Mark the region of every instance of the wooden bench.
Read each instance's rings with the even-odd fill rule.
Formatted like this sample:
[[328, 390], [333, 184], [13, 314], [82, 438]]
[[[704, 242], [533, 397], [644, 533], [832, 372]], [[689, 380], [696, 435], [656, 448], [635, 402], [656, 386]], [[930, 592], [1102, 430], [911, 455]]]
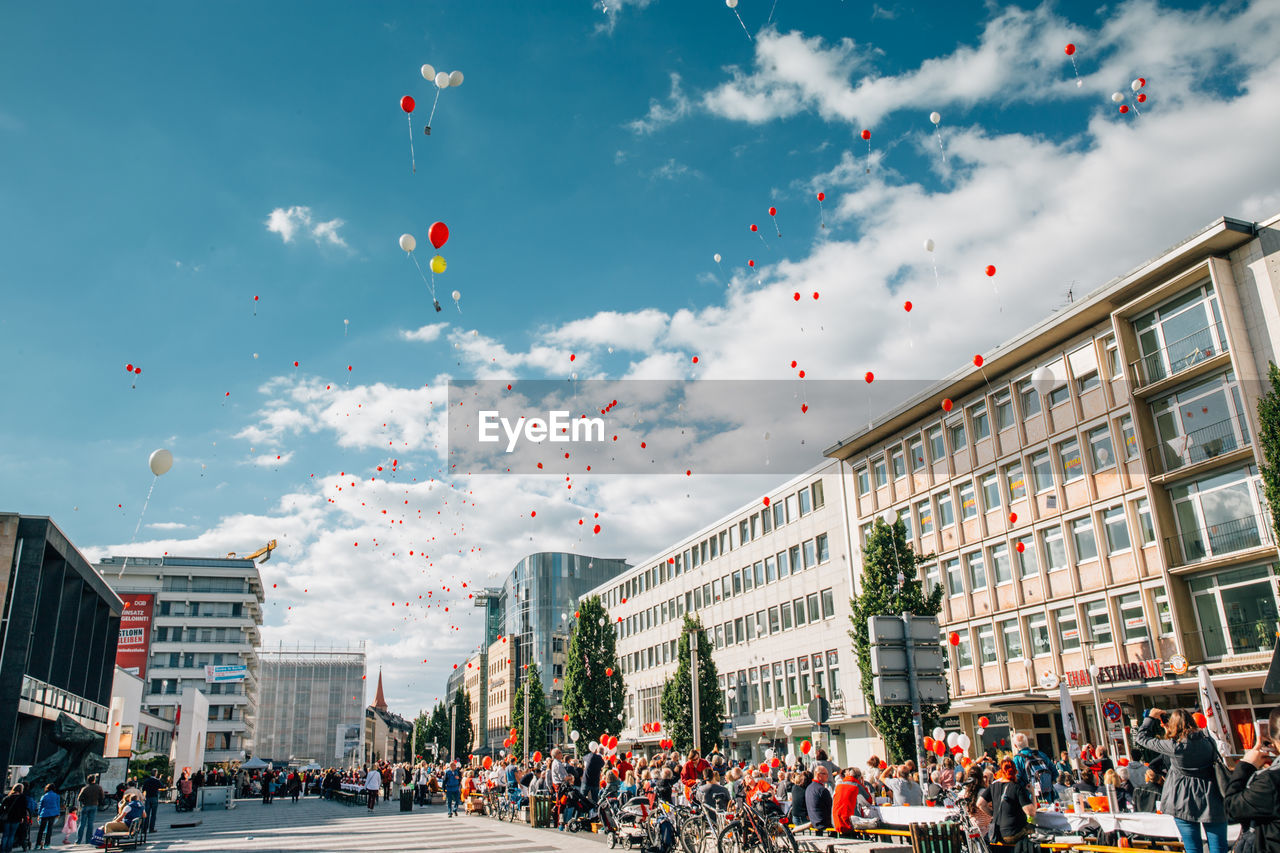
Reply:
[[331, 794], [331, 798], [349, 806], [354, 806], [364, 799], [361, 792], [349, 791], [338, 789], [332, 789]]
[[146, 818], [138, 818], [131, 823], [128, 831], [122, 832], [104, 832], [104, 850], [134, 848], [146, 841]]

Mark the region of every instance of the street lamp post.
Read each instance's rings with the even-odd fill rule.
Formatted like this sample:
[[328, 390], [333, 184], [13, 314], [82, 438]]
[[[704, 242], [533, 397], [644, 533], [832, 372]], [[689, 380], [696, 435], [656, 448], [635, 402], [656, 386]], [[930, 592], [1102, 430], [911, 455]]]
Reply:
[[690, 655], [690, 667], [692, 686], [691, 694], [692, 698], [692, 723], [694, 748], [701, 754], [700, 717], [699, 672], [698, 645], [698, 632], [696, 628], [688, 631]]
[[455, 732], [456, 703], [450, 705], [450, 761], [456, 760], [455, 747]]

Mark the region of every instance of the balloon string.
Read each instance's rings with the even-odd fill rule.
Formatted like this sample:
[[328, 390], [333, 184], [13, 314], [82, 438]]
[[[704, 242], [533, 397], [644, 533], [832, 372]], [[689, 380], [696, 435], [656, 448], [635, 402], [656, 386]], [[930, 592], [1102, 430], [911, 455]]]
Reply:
[[769, 16], [766, 23], [771, 23], [775, 9], [776, 11], [777, 0], [774, 0]]
[[935, 125], [935, 130], [944, 164], [944, 168], [948, 167], [947, 158], [941, 135], [939, 126]]
[[935, 289], [940, 289], [940, 280], [936, 262], [936, 258], [931, 252], [930, 256], [933, 270], [935, 277]]
[[414, 134], [411, 114], [406, 113], [408, 125], [411, 153], [411, 165], [413, 173], [416, 174], [416, 157], [414, 151]]
[[1070, 58], [1077, 81], [1080, 81], [1080, 77], [1077, 64], [1074, 55], [1070, 55]]
[[754, 41], [754, 40], [748, 29], [746, 27], [740, 15], [735, 8], [733, 11], [744, 31], [747, 35], [750, 41]]
[[774, 217], [775, 229], [779, 238], [782, 236], [779, 225]]
[[820, 226], [823, 230], [826, 228], [825, 221], [825, 215], [822, 201], [819, 201], [820, 215]]
[[[158, 475], [153, 475], [153, 480], [149, 489], [129, 544], [130, 550], [136, 541], [142, 520], [145, 515], [155, 485], [158, 480]], [[126, 555], [117, 579], [121, 579], [127, 565], [128, 555]]]
[[763, 236], [763, 234], [757, 231], [756, 233], [761, 240], [764, 245], [765, 245], [766, 249], [770, 248]]
[[1138, 107], [1136, 98], [1130, 95], [1130, 99], [1134, 113], [1138, 116], [1142, 115]]
[[871, 160], [871, 142], [869, 138], [867, 141], [867, 157], [865, 171], [866, 174], [869, 174], [870, 170]]
[[423, 279], [424, 283], [428, 284], [429, 289], [434, 300], [436, 298], [436, 294], [434, 286], [434, 272], [430, 281], [427, 278], [423, 272], [413, 252], [408, 253]]
[[438, 101], [441, 89], [437, 88], [431, 112], [428, 119], [427, 127], [430, 127], [432, 122]]

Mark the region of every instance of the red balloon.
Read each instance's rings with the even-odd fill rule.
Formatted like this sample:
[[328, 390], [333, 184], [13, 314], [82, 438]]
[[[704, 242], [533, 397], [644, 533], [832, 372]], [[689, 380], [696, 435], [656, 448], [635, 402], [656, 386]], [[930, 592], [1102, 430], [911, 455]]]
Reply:
[[1009, 517], [1009, 521], [1012, 525], [1017, 522], [1017, 512], [1010, 512]]
[[798, 292], [794, 292], [793, 297], [794, 301], [799, 301], [801, 297], [800, 293]]
[[823, 192], [818, 192], [817, 195], [817, 199], [820, 203], [821, 202], [825, 200], [825, 193]]
[[941, 406], [944, 412], [950, 412], [953, 408], [953, 403], [951, 399], [947, 398], [942, 401]]
[[767, 507], [770, 505], [770, 498], [766, 496], [766, 497], [763, 498], [763, 505]]
[[661, 731], [661, 722], [653, 722], [653, 729], [656, 733]]
[[873, 382], [875, 377], [873, 371], [867, 371], [864, 377], [865, 382], [869, 384]]
[[1147, 99], [1146, 93], [1139, 93], [1136, 98], [1138, 103], [1145, 103]]
[[126, 368], [127, 372], [133, 373], [134, 367], [131, 363], [126, 365]]
[[812, 743], [808, 740], [802, 741], [801, 748], [802, 752], [807, 755], [812, 750]]
[[406, 95], [401, 98], [400, 103], [401, 109], [406, 113], [413, 113], [415, 106], [415, 100], [410, 95]]
[[751, 224], [749, 229], [753, 232], [757, 232], [758, 228], [756, 224]]
[[770, 216], [776, 216], [776, 207], [771, 206], [768, 211]]
[[946, 752], [946, 746], [944, 742], [940, 741], [935, 741], [934, 752], [939, 756], [944, 756]]
[[953, 631], [950, 634], [948, 638], [949, 643], [953, 646], [958, 646], [960, 639], [958, 633]]
[[1023, 553], [1025, 550], [1025, 543], [1021, 541], [1016, 543], [1015, 549], [1019, 553]]
[[819, 299], [819, 292], [814, 291], [816, 292], [813, 292], [812, 297], [815, 301]]
[[796, 360], [792, 360], [790, 364], [791, 368], [796, 368], [797, 366], [797, 362]]
[[1075, 44], [1068, 43], [1064, 49], [1066, 55], [1070, 56], [1074, 54], [1076, 50]]
[[982, 355], [978, 354], [974, 356], [973, 362], [976, 367], [982, 367], [984, 360]]
[[909, 300], [904, 302], [904, 310], [909, 313], [913, 307], [913, 303]]
[[606, 669], [605, 673], [607, 677], [611, 677], [613, 674], [613, 669], [610, 667], [606, 668]]
[[1127, 114], [1129, 110], [1128, 104], [1122, 104], [1119, 108], [1120, 114]]
[[1137, 81], [1139, 85], [1139, 89], [1145, 86], [1146, 82], [1145, 78], [1139, 77]]
[[750, 267], [754, 267], [754, 260], [748, 260], [748, 266]]
[[532, 758], [535, 763], [541, 762], [542, 758], [542, 754], [540, 751], [536, 751], [533, 755]]
[[436, 249], [440, 249], [449, 240], [449, 228], [442, 222], [435, 222], [428, 228], [428, 240]]
[[1207, 728], [1207, 718], [1202, 712], [1194, 712], [1193, 718], [1197, 726], [1202, 729]]
[[925, 736], [923, 739], [924, 747], [926, 751], [932, 751], [933, 747], [934, 739], [930, 736]]
[[878, 769], [883, 770], [888, 768], [887, 762], [882, 759], [879, 763]]
[[963, 748], [957, 745], [951, 748], [952, 754], [957, 755], [961, 754], [963, 752]]
[[133, 371], [135, 375], [140, 375], [141, 371], [141, 367], [134, 367]]
[[799, 378], [805, 378], [806, 374], [804, 370], [800, 370], [798, 373]]
[[994, 276], [996, 272], [996, 267], [993, 265], [989, 265], [985, 268], [985, 272], [988, 277]]
[[865, 129], [861, 131], [861, 138], [864, 140], [869, 140], [871, 136], [869, 129]]
[[1123, 767], [1127, 767], [1131, 761], [1126, 757], [1121, 757], [1118, 761], [1119, 766]]
[[989, 724], [989, 718], [985, 716], [979, 717], [978, 723], [979, 727], [986, 728]]

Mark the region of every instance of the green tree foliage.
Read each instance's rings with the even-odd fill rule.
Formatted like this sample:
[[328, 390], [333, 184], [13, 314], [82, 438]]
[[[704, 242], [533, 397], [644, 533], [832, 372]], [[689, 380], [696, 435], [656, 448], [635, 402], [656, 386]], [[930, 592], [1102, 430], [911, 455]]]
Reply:
[[578, 754], [585, 754], [588, 743], [606, 733], [617, 733], [621, 728], [620, 716], [623, 712], [624, 686], [616, 651], [616, 631], [599, 597], [594, 596], [580, 602], [569, 641], [564, 673], [564, 712], [569, 715], [568, 728], [579, 732], [581, 736], [576, 745]]
[[471, 699], [469, 694], [460, 686], [453, 699], [453, 706], [455, 710], [454, 726], [455, 748], [455, 757], [459, 760], [465, 760], [470, 753], [474, 737], [474, 733], [471, 718]]
[[1271, 512], [1273, 528], [1280, 538], [1280, 369], [1273, 361], [1269, 370], [1270, 389], [1260, 397], [1258, 404], [1259, 433], [1258, 442], [1264, 460], [1260, 470], [1265, 500]]
[[412, 736], [412, 743], [416, 748], [416, 753], [415, 758], [428, 754], [424, 749], [424, 744], [428, 743], [432, 740], [428, 733], [429, 729], [429, 725], [431, 717], [426, 711], [421, 710], [413, 721], [414, 732]]
[[436, 742], [439, 751], [437, 757], [441, 756], [448, 749], [449, 741], [449, 730], [448, 715], [446, 707], [443, 703], [437, 703], [433, 709], [425, 728], [422, 739], [419, 743], [419, 751], [421, 752], [421, 743]]
[[[885, 740], [891, 761], [902, 762], [917, 755], [910, 708], [903, 706], [880, 707], [874, 704], [873, 680], [870, 657], [871, 647], [867, 625], [868, 617], [875, 615], [900, 615], [905, 612], [925, 616], [935, 616], [940, 612], [943, 591], [940, 585], [925, 594], [920, 567], [932, 559], [932, 555], [918, 556], [907, 541], [905, 525], [900, 519], [891, 525], [877, 518], [863, 550], [863, 572], [859, 595], [852, 600], [852, 628], [850, 632], [861, 676], [861, 687], [870, 708], [875, 726]], [[924, 731], [929, 731], [950, 706], [946, 705], [922, 705], [922, 724]]]
[[693, 703], [689, 656], [689, 633], [694, 630], [698, 643], [699, 673], [699, 704], [700, 752], [709, 752], [719, 743], [722, 717], [725, 701], [718, 682], [718, 676], [713, 656], [713, 646], [697, 616], [685, 614], [678, 644], [676, 673], [664, 684], [660, 705], [663, 717], [663, 730], [682, 753], [694, 747], [692, 720]]
[[524, 726], [525, 714], [525, 687], [530, 685], [528, 710], [529, 728], [529, 754], [546, 749], [548, 745], [548, 735], [550, 727], [550, 717], [547, 707], [546, 696], [537, 664], [531, 662], [528, 666], [526, 677], [517, 690], [512, 710], [513, 716], [513, 725], [517, 730], [517, 743], [511, 748], [512, 753], [523, 758], [524, 754], [525, 734]]

